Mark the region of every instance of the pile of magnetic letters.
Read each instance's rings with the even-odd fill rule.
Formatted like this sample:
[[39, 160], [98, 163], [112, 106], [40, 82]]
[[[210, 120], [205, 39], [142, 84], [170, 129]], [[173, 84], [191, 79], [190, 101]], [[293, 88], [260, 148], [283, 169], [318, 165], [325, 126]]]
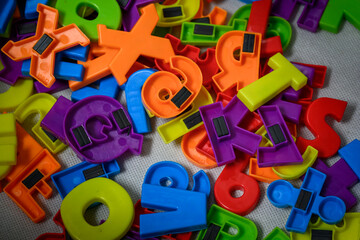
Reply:
[[[19, 219], [16, 226], [1, 226], [0, 239], [24, 239], [12, 233], [11, 237], [5, 233], [12, 227], [20, 231], [26, 223], [39, 229], [37, 240], [74, 239], [86, 240], [137, 239], [200, 240], [360, 240], [360, 213], [353, 211], [358, 199], [350, 190], [360, 180], [360, 141], [354, 138], [346, 143], [328, 120], [335, 120], [341, 124], [349, 102], [330, 97], [318, 97], [316, 92], [327, 86], [326, 81], [333, 81], [327, 66], [290, 61], [283, 54], [297, 44], [292, 29], [297, 28], [315, 35], [320, 31], [333, 36], [340, 32], [345, 22], [353, 28], [353, 34], [360, 36], [360, 0], [279, 0], [235, 1], [239, 6], [230, 13], [217, 5], [222, 1], [200, 0], [0, 0], [0, 78], [2, 90], [0, 96], [0, 192], [11, 202], [1, 219]], [[275, 218], [256, 221], [247, 215], [269, 202], [269, 206], [264, 211], [274, 215], [281, 213], [286, 222]], [[264, 231], [260, 226], [268, 221], [276, 227], [271, 231]], [[107, 217], [96, 217], [95, 209], [108, 210]], [[167, 153], [167, 148], [181, 153], [179, 158]], [[313, 134], [312, 139], [300, 133], [301, 128]], [[53, 232], [41, 225], [45, 222], [59, 231]], [[136, 184], [136, 191], [125, 181], [126, 177]], [[339, 159], [331, 167], [327, 160], [332, 157]], [[71, 166], [62, 161], [65, 155], [72, 160]], [[157, 160], [149, 164], [145, 159], [150, 156]], [[135, 172], [142, 175], [137, 179], [130, 179]], [[132, 168], [126, 166], [129, 161], [136, 161]], [[155, 149], [163, 149], [161, 154], [156, 154]], [[211, 169], [219, 170], [216, 176]]]

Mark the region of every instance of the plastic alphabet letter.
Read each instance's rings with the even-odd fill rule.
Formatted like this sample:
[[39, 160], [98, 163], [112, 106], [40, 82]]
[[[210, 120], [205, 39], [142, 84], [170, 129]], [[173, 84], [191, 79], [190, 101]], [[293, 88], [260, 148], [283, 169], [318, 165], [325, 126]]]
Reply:
[[176, 0], [178, 1], [174, 1], [174, 3], [170, 5], [166, 5], [158, 3], [155, 4], [156, 10], [160, 20], [157, 24], [157, 26], [162, 27], [170, 27], [179, 25], [183, 22], [186, 22], [192, 19], [197, 13], [199, 9], [201, 0], [185, 1], [187, 0]]
[[259, 136], [242, 128], [238, 127], [238, 124], [250, 113], [243, 103], [235, 96], [224, 109], [220, 102], [205, 106], [199, 108], [204, 124], [210, 140], [211, 145], [214, 151], [215, 158], [219, 166], [229, 163], [235, 160], [235, 155], [234, 148], [251, 155], [254, 155], [261, 141], [261, 136]]
[[6, 113], [0, 115], [0, 153], [1, 151], [0, 160], [0, 180], [4, 178], [8, 174], [11, 169], [13, 165], [16, 165], [17, 159], [17, 144], [16, 127], [15, 123], [16, 123], [15, 117], [13, 113]]
[[352, 24], [356, 28], [360, 31], [360, 8], [358, 0], [329, 0], [329, 1], [320, 21], [320, 28], [333, 33], [338, 33], [343, 19], [344, 18]]
[[296, 144], [300, 151], [301, 152], [305, 151], [308, 145], [312, 146], [319, 151], [318, 156], [320, 158], [328, 158], [334, 155], [339, 149], [341, 144], [341, 140], [337, 133], [331, 128], [325, 120], [326, 116], [330, 116], [339, 122], [342, 119], [348, 102], [330, 98], [318, 98], [311, 103], [308, 107], [305, 114], [305, 123], [306, 127], [310, 130], [315, 137], [316, 138], [312, 140], [308, 140], [302, 137], [298, 137]]
[[35, 94], [28, 98], [18, 106], [14, 113], [18, 122], [23, 123], [27, 117], [28, 117], [33, 113], [40, 113], [40, 120], [36, 123], [32, 129], [32, 131], [43, 144], [53, 153], [58, 153], [67, 146], [50, 133], [45, 130], [41, 128], [40, 123], [56, 102], [56, 98], [49, 94], [43, 93]]
[[353, 239], [360, 239], [360, 230], [358, 226], [360, 225], [360, 213], [356, 212], [351, 212], [349, 213], [345, 213], [343, 220], [340, 224], [332, 225], [334, 224], [327, 224], [322, 221], [319, 217], [313, 222], [311, 221], [305, 233], [300, 234], [300, 233], [291, 232], [290, 235], [292, 240], [303, 240], [322, 239], [326, 238], [334, 240]]
[[309, 168], [306, 174], [302, 185], [300, 189], [294, 188], [288, 181], [280, 180], [275, 181], [270, 184], [267, 190], [267, 194], [268, 198], [273, 205], [279, 208], [284, 208], [290, 206], [292, 207], [290, 215], [286, 224], [286, 230], [294, 232], [303, 233], [306, 231], [312, 214], [318, 215], [325, 222], [329, 224], [335, 224], [341, 221], [344, 216], [346, 209], [344, 202], [340, 198], [332, 196], [324, 197], [320, 196], [320, 193], [326, 178], [326, 175], [312, 168]]
[[[187, 190], [189, 181], [188, 175], [185, 169], [176, 162], [158, 162], [151, 166], [146, 173], [142, 187], [142, 194], [141, 203], [142, 207], [154, 209], [159, 209], [166, 212], [140, 215], [140, 237], [146, 238], [164, 235], [171, 233], [179, 233], [200, 230], [206, 227], [206, 207], [207, 197], [210, 193], [210, 182], [205, 172], [201, 170], [193, 176], [194, 185], [192, 191]], [[173, 219], [179, 219], [176, 221]]]
[[138, 71], [137, 71], [130, 76], [127, 81], [125, 85], [125, 90], [126, 100], [128, 112], [130, 116], [134, 126], [134, 131], [137, 133], [146, 133], [151, 132], [151, 128], [150, 119], [144, 108], [142, 101], [141, 94], [141, 90], [145, 82], [151, 75], [158, 70], [152, 69], [143, 69]]
[[[71, 191], [63, 200], [60, 209], [63, 222], [65, 227], [72, 239], [85, 239], [89, 240], [106, 239], [121, 239], [129, 230], [133, 222], [134, 216], [134, 207], [131, 198], [124, 188], [114, 181], [109, 179], [100, 177], [91, 179], [82, 183]], [[90, 205], [100, 200], [109, 208], [109, 216], [105, 222], [97, 226], [90, 225], [84, 218], [83, 214]]]
[[127, 32], [109, 29], [104, 25], [98, 24], [99, 42], [99, 46], [102, 46], [116, 49], [117, 52], [113, 59], [109, 65], [110, 70], [120, 85], [124, 84], [127, 80], [125, 76], [140, 55], [142, 55], [150, 57], [163, 59], [169, 61], [171, 56], [174, 56], [174, 52], [168, 39], [164, 39], [159, 37], [153, 36], [151, 34], [159, 18], [157, 15], [154, 4], [150, 4], [140, 10], [142, 14], [139, 20], [130, 32]]
[[34, 193], [38, 192], [47, 199], [51, 197], [52, 193], [51, 187], [46, 183], [52, 174], [60, 170], [61, 166], [47, 150], [42, 148], [18, 123], [16, 128], [18, 140], [18, 163], [7, 176], [6, 178], [9, 182], [7, 186], [4, 188], [4, 192], [21, 208], [32, 221], [36, 223], [39, 222], [45, 218], [45, 211], [38, 205], [33, 197]]
[[176, 118], [158, 127], [157, 130], [165, 143], [169, 143], [184, 135], [189, 132], [198, 127], [202, 125], [203, 123], [201, 116], [199, 112], [199, 107], [214, 103], [210, 94], [205, 87], [202, 87], [198, 95], [195, 99], [191, 105], [191, 110], [190, 110]]
[[33, 91], [33, 81], [30, 77], [25, 79], [21, 79], [17, 81], [15, 85], [10, 87], [6, 92], [2, 93], [0, 93], [0, 110], [1, 112], [6, 111], [13, 111], [24, 101], [30, 96], [32, 95]]
[[[208, 228], [201, 231], [198, 235], [197, 240], [211, 240], [215, 239], [230, 240], [256, 240], [258, 233], [256, 226], [252, 221], [246, 218], [240, 216], [225, 209], [213, 204], [210, 209], [207, 216], [207, 220]], [[234, 235], [229, 233], [228, 230], [231, 227], [237, 229], [237, 234]]]
[[192, 22], [186, 22], [182, 23], [181, 33], [180, 35], [180, 39], [183, 44], [189, 44], [199, 46], [216, 46], [217, 43], [221, 36], [228, 32], [233, 31], [246, 31], [247, 20], [237, 19], [229, 26], [223, 25], [217, 25], [204, 23]]
[[[122, 105], [116, 100], [107, 96], [96, 95], [84, 99], [73, 104], [61, 96], [48, 114], [45, 124], [47, 129], [54, 133], [59, 132], [63, 132], [67, 143], [73, 149], [80, 159], [93, 163], [100, 163], [109, 161], [116, 159], [129, 150], [133, 154], [139, 155], [141, 151], [142, 147], [143, 136], [139, 134], [134, 134], [130, 118]], [[59, 129], [58, 122], [62, 123], [63, 130]], [[55, 132], [51, 129], [57, 129]]]
[[291, 16], [294, 12], [296, 5], [300, 3], [305, 5], [300, 17], [299, 18], [297, 23], [299, 27], [312, 32], [316, 32], [321, 18], [325, 9], [326, 9], [329, 0], [315, 0], [317, 1], [309, 0], [275, 0], [273, 4], [272, 10], [272, 14], [283, 18], [289, 20]]
[[296, 91], [300, 89], [306, 85], [307, 81], [307, 77], [302, 73], [294, 66], [281, 54], [277, 53], [276, 55], [272, 56], [269, 60], [268, 64], [274, 71], [268, 74], [254, 82], [239, 90], [237, 95], [240, 100], [245, 104], [250, 111], [254, 111], [261, 106], [279, 94], [287, 88], [291, 86]]
[[170, 58], [170, 67], [180, 74], [182, 81], [174, 74], [167, 71], [159, 71], [151, 75], [145, 82], [142, 89], [142, 99], [145, 106], [156, 116], [163, 118], [169, 118], [177, 116], [186, 110], [196, 98], [200, 91], [202, 86], [202, 74], [197, 64], [190, 59], [182, 56], [175, 56]]
[[72, 101], [76, 102], [90, 96], [99, 95], [108, 96], [113, 98], [116, 99], [118, 95], [120, 89], [118, 84], [115, 78], [111, 75], [110, 76], [103, 78], [99, 80], [99, 89], [94, 88], [90, 86], [87, 86], [80, 89], [72, 92], [71, 99]]
[[334, 196], [338, 197], [343, 200], [346, 206], [347, 210], [350, 210], [357, 202], [356, 198], [349, 189], [356, 184], [359, 180], [357, 176], [351, 168], [343, 158], [340, 158], [336, 163], [329, 167], [320, 159], [315, 162], [312, 167], [321, 172], [327, 175], [321, 194], [323, 196]]
[[[235, 31], [224, 34], [218, 41], [216, 49], [216, 59], [221, 71], [213, 77], [213, 82], [221, 92], [225, 91], [236, 86], [237, 91], [251, 83], [259, 79], [260, 58], [261, 40], [261, 34], [249, 32]], [[238, 50], [236, 59], [234, 55]]]
[[265, 106], [261, 107], [258, 111], [261, 118], [263, 122], [270, 139], [274, 147], [259, 147], [257, 150], [258, 166], [261, 167], [279, 166], [293, 164], [300, 164], [304, 161], [302, 157], [284, 120], [278, 107], [273, 105], [269, 106]]
[[35, 36], [24, 39], [17, 42], [9, 41], [3, 46], [2, 51], [14, 61], [19, 61], [31, 58], [30, 75], [47, 87], [51, 87], [55, 81], [54, 73], [55, 57], [56, 53], [75, 46], [79, 44], [82, 46], [87, 46], [90, 42], [88, 38], [83, 34], [75, 24], [71, 24], [61, 28], [56, 29], [58, 22], [58, 11], [55, 9], [39, 3], [37, 9], [39, 13], [39, 17]]
[[104, 177], [109, 178], [119, 173], [120, 169], [118, 164], [116, 160], [99, 164], [93, 164], [86, 162], [82, 162], [76, 165], [69, 168], [63, 170], [52, 175], [51, 178], [60, 195], [63, 200], [67, 194], [77, 186], [83, 182], [96, 177]]
[[[239, 153], [240, 157], [236, 161], [225, 166], [215, 183], [214, 189], [214, 193], [216, 201], [220, 206], [232, 212], [242, 216], [246, 215], [252, 211], [256, 206], [259, 200], [260, 196], [260, 190], [258, 182], [253, 178], [242, 172], [246, 167], [249, 161], [250, 156], [243, 153]], [[231, 194], [236, 190], [242, 190], [244, 194], [240, 197], [235, 198]]]
[[[109, 29], [120, 29], [122, 17], [121, 12], [119, 5], [116, 0], [108, 0], [104, 1], [100, 0], [81, 0], [81, 2], [77, 1], [57, 1], [55, 6], [59, 12], [59, 23], [62, 25], [66, 25], [74, 23], [89, 37], [91, 41], [98, 41], [98, 30], [97, 28], [98, 24], [102, 24], [106, 25]], [[95, 19], [87, 19], [85, 14], [86, 8], [94, 10], [97, 14]]]

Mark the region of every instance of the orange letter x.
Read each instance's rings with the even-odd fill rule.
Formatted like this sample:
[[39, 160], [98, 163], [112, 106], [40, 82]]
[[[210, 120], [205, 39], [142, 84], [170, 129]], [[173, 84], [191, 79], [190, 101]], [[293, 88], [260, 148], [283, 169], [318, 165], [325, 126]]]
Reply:
[[55, 9], [42, 4], [38, 4], [37, 9], [39, 13], [38, 23], [35, 36], [16, 42], [10, 41], [6, 43], [2, 49], [3, 52], [14, 61], [20, 61], [31, 58], [30, 75], [47, 87], [51, 87], [55, 81], [55, 77], [53, 75], [55, 63], [55, 55], [56, 53], [70, 48], [79, 44], [83, 46], [89, 45], [90, 41], [74, 23], [61, 28], [57, 29], [58, 19], [58, 11]]
[[168, 61], [170, 57], [175, 55], [172, 47], [168, 39], [152, 36], [151, 34], [156, 25], [159, 18], [156, 11], [154, 4], [151, 4], [141, 9], [142, 15], [130, 32], [107, 29], [105, 25], [98, 25], [99, 41], [99, 45], [111, 48], [120, 49], [109, 65], [111, 71], [120, 86], [127, 81], [126, 74], [130, 69], [140, 55], [155, 58], [159, 58]]

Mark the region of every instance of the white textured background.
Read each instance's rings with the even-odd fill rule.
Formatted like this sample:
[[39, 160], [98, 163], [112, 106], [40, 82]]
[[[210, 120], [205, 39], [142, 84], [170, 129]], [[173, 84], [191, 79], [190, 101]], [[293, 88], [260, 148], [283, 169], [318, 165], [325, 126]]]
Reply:
[[[320, 30], [315, 34], [303, 30], [297, 27], [296, 22], [301, 13], [302, 7], [300, 7], [298, 12], [290, 21], [293, 28], [293, 35], [291, 43], [284, 55], [291, 61], [323, 65], [329, 66], [324, 89], [315, 90], [315, 97], [330, 97], [347, 101], [348, 105], [343, 120], [339, 123], [332, 119], [327, 119], [333, 128], [337, 131], [341, 138], [343, 146], [360, 136], [360, 118], [359, 109], [360, 99], [359, 95], [360, 87], [359, 57], [360, 37], [359, 31], [346, 21], [338, 34], [334, 34]], [[134, 203], [140, 198], [141, 186], [146, 170], [153, 164], [160, 161], [168, 160], [178, 162], [186, 168], [191, 176], [200, 169], [187, 161], [181, 150], [180, 139], [167, 145], [163, 143], [155, 128], [166, 121], [159, 119], [151, 119], [153, 132], [145, 135], [143, 148], [141, 156], [134, 156], [130, 154], [126, 154], [118, 161], [122, 171], [114, 179], [128, 191]], [[60, 228], [53, 223], [52, 218], [59, 209], [61, 204], [61, 199], [51, 181], [50, 184], [54, 189], [52, 198], [45, 200], [39, 193], [35, 198], [46, 212], [46, 219], [38, 224], [33, 223], [10, 199], [5, 193], [0, 193], [0, 239], [34, 239], [41, 234], [47, 232], [60, 232]], [[261, 196], [258, 206], [246, 217], [254, 221], [258, 229], [258, 239], [263, 239], [274, 227], [278, 226], [283, 229], [291, 209], [279, 209], [270, 204], [266, 197], [266, 189], [269, 185], [260, 182]], [[80, 162], [71, 149], [68, 148], [56, 156], [63, 168], [67, 168]], [[224, 1], [214, 1], [211, 6], [217, 4], [228, 11], [230, 17], [232, 13], [245, 3], [235, 0], [226, 0]], [[102, 219], [106, 214], [106, 208], [102, 206], [92, 210], [87, 215], [93, 218]], [[212, 188], [223, 167], [210, 170], [205, 170], [211, 180]], [[360, 183], [350, 189], [359, 200], [360, 194]], [[70, 90], [66, 90], [54, 95], [57, 97], [62, 95], [70, 99]], [[29, 132], [32, 122], [36, 121], [36, 116], [26, 122], [25, 127]], [[0, 93], [6, 91], [8, 87], [0, 82]], [[336, 156], [326, 161], [331, 165], [340, 157]], [[121, 92], [119, 96], [120, 101], [125, 105], [125, 95]], [[311, 134], [306, 130], [301, 130], [302, 135], [311, 138]], [[214, 201], [213, 191], [209, 200], [209, 207]], [[360, 204], [357, 204], [351, 211], [360, 211]], [[300, 184], [295, 181], [296, 186]]]

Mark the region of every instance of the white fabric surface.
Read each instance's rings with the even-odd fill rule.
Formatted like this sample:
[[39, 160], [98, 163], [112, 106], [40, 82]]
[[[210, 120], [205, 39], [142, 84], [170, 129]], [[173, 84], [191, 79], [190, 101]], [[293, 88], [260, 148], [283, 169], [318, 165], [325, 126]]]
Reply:
[[[342, 147], [360, 136], [360, 117], [358, 105], [360, 101], [359, 95], [360, 85], [359, 58], [360, 34], [358, 30], [346, 21], [338, 34], [334, 34], [320, 30], [316, 34], [305, 31], [297, 27], [296, 22], [301, 12], [302, 6], [294, 17], [290, 21], [294, 31], [291, 43], [284, 55], [291, 61], [323, 65], [329, 66], [324, 89], [315, 90], [315, 97], [329, 97], [349, 101], [343, 120], [339, 123], [331, 119], [327, 119], [341, 137]], [[169, 144], [164, 144], [155, 128], [166, 121], [162, 119], [151, 119], [153, 132], [145, 135], [141, 156], [126, 154], [118, 161], [122, 171], [114, 179], [128, 191], [134, 203], [140, 198], [142, 181], [149, 166], [157, 162], [167, 160], [178, 162], [188, 170], [190, 177], [200, 169], [188, 162], [181, 150], [181, 139]], [[49, 200], [44, 199], [40, 194], [36, 194], [35, 198], [46, 212], [46, 219], [38, 224], [33, 223], [10, 199], [5, 193], [0, 193], [0, 239], [34, 239], [41, 234], [47, 232], [60, 232], [60, 228], [53, 223], [52, 218], [61, 206], [61, 199], [51, 181], [50, 183], [54, 190], [53, 195]], [[258, 229], [258, 239], [263, 239], [274, 227], [278, 226], [283, 230], [291, 208], [279, 209], [270, 204], [266, 196], [266, 190], [268, 184], [260, 183], [261, 197], [257, 207], [246, 217], [254, 221]], [[81, 162], [70, 148], [67, 148], [56, 156], [63, 168], [69, 167]], [[245, 3], [235, 0], [215, 1], [211, 5], [217, 4], [228, 11], [230, 17], [232, 13]], [[213, 188], [215, 182], [224, 167], [220, 167], [210, 170], [205, 170], [209, 177]], [[106, 207], [102, 206], [96, 211], [91, 211], [89, 215], [96, 215], [97, 222], [105, 216]], [[360, 183], [350, 189], [356, 197], [360, 198]], [[57, 97], [61, 95], [70, 98], [70, 89], [53, 95]], [[4, 84], [0, 83], [0, 92], [4, 92], [9, 87]], [[31, 122], [35, 121], [36, 117], [32, 121], [28, 120], [25, 125], [26, 129], [30, 131]], [[336, 156], [326, 161], [331, 165], [340, 157]], [[311, 134], [306, 129], [300, 131], [305, 136], [311, 138]], [[125, 104], [125, 95], [121, 92], [119, 98], [121, 103]], [[208, 206], [215, 202], [212, 191]], [[360, 211], [360, 204], [357, 204], [351, 211]], [[294, 182], [297, 187], [300, 182]]]

